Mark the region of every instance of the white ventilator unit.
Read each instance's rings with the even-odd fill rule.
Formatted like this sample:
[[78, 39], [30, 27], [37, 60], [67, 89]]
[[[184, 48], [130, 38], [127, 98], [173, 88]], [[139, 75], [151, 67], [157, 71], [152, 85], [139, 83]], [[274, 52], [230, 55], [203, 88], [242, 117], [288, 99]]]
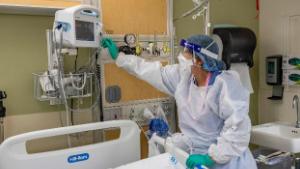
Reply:
[[64, 47], [68, 47], [75, 48], [79, 47], [98, 48], [100, 43], [100, 36], [102, 29], [102, 24], [100, 21], [100, 17], [99, 10], [91, 6], [85, 5], [81, 5], [72, 7], [57, 11], [55, 15], [54, 27], [53, 28], [55, 32], [55, 40], [58, 45], [62, 42]]

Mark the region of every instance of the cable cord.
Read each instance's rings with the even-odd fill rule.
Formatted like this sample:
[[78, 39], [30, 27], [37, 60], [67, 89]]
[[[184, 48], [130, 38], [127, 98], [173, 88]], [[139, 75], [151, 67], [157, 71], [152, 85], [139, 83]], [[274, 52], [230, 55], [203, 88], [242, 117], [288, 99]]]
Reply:
[[77, 70], [77, 66], [78, 52], [79, 52], [78, 48], [76, 48], [77, 52], [76, 53], [74, 64], [74, 71], [76, 74]]
[[[60, 36], [59, 51], [57, 56], [58, 58], [58, 80], [60, 95], [63, 102], [65, 106], [66, 112], [66, 125], [68, 126], [70, 125], [70, 121], [69, 112], [70, 112], [69, 107], [67, 102], [66, 93], [65, 93], [63, 81], [64, 77], [63, 59], [62, 52], [62, 47], [63, 33], [62, 31], [64, 30], [60, 30]], [[70, 136], [68, 134], [67, 138], [67, 142], [69, 147], [72, 147], [72, 144]], [[55, 44], [56, 42], [56, 36], [55, 39]], [[55, 30], [54, 31], [55, 33]], [[56, 49], [55, 50], [56, 52]]]
[[61, 29], [60, 31], [60, 36], [59, 51], [57, 57], [58, 55], [58, 62], [59, 60], [58, 65], [58, 81], [60, 93], [61, 99], [62, 99], [64, 104], [65, 104], [65, 108], [67, 113], [67, 119], [66, 117], [67, 125], [71, 124], [70, 123], [70, 120], [68, 116], [69, 116], [69, 108], [67, 100], [66, 95], [64, 88], [64, 82], [63, 84], [64, 75], [63, 60], [62, 51], [62, 47], [63, 33]]
[[101, 66], [97, 63], [99, 58], [99, 55], [101, 52], [102, 51], [100, 47], [99, 51], [96, 50], [95, 57], [95, 68], [93, 69], [96, 77], [96, 87], [95, 87], [97, 91], [96, 94], [97, 92], [97, 97], [98, 97], [96, 101], [97, 101], [99, 109], [99, 115], [100, 121], [103, 121], [104, 120], [103, 113], [102, 97], [101, 86]]
[[83, 90], [86, 84], [87, 78], [87, 74], [88, 73], [84, 72], [84, 78], [82, 86], [78, 87], [75, 85], [74, 81], [74, 77], [72, 72], [69, 73], [69, 74], [71, 78], [72, 87], [76, 89], [77, 90]]

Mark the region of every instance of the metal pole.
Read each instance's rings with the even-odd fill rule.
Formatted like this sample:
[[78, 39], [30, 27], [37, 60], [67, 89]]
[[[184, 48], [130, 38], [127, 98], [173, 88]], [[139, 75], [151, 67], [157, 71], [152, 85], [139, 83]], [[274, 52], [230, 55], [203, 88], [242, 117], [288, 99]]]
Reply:
[[173, 20], [173, 0], [169, 0], [168, 11], [168, 34], [170, 39], [171, 55], [171, 63], [174, 64], [175, 62], [175, 48], [174, 50], [175, 44], [175, 34]]
[[55, 62], [53, 56], [53, 35], [52, 30], [46, 30], [47, 44], [48, 61], [48, 70], [50, 70], [54, 69]]
[[205, 2], [207, 3], [205, 6], [206, 10], [205, 11], [205, 33], [206, 35], [210, 35], [210, 29], [211, 25], [210, 20], [210, 2], [209, 1]]

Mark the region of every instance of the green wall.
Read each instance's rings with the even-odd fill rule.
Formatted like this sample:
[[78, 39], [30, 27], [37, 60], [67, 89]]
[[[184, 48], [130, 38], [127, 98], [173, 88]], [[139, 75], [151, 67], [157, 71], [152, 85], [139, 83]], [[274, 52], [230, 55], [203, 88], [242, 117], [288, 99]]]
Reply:
[[46, 111], [51, 111], [55, 110], [55, 107], [51, 107], [45, 102], [41, 103], [33, 98], [33, 79], [32, 72], [40, 72], [47, 69], [47, 59], [46, 36], [46, 29], [50, 29], [52, 27], [53, 17], [17, 15], [12, 15], [0, 14], [0, 24], [1, 22], [0, 36], [0, 90], [6, 90], [8, 97], [5, 101], [5, 107], [6, 105], [8, 115], [23, 114]]
[[[33, 97], [34, 86], [32, 73], [44, 72], [47, 68], [47, 52], [46, 29], [52, 29], [53, 21], [54, 17], [44, 16], [16, 15], [0, 14], [0, 21], [1, 25], [0, 32], [0, 90], [3, 90], [7, 92], [8, 97], [4, 102], [4, 104], [7, 109], [7, 115], [15, 115], [35, 113], [56, 111], [64, 108], [60, 106], [50, 106], [48, 102], [40, 102]], [[78, 60], [79, 66], [88, 59], [86, 50], [80, 50]], [[65, 60], [68, 69], [70, 69], [74, 62], [75, 56], [68, 56]]]
[[[217, 24], [232, 24], [244, 27], [247, 27], [254, 31], [258, 37], [258, 22], [256, 8], [256, 0], [210, 0], [211, 14], [211, 19], [212, 25]], [[175, 22], [176, 30], [176, 36], [177, 40], [187, 37], [194, 34], [204, 34], [202, 18], [200, 16], [195, 22], [191, 16]], [[257, 124], [258, 120], [258, 77], [259, 73], [258, 68], [259, 64], [258, 63], [258, 49], [256, 49], [254, 57], [254, 66], [250, 71], [252, 83], [255, 93], [251, 95], [250, 108], [250, 114], [253, 124]], [[185, 12], [193, 8], [192, 0], [174, 0], [174, 17], [176, 18]]]
[[[31, 113], [55, 111], [58, 109], [57, 106], [49, 106], [49, 102], [39, 102], [33, 98], [33, 79], [32, 72], [43, 72], [47, 67], [46, 29], [52, 29], [53, 17], [41, 16], [17, 15], [0, 14], [0, 21], [1, 25], [0, 34], [0, 90], [5, 90], [9, 95], [5, 103], [8, 115], [30, 114]], [[211, 18], [213, 24], [228, 23], [251, 28], [257, 33], [258, 25], [258, 21], [256, 18], [255, 0], [211, 0]], [[189, 35], [203, 33], [203, 25], [199, 17], [195, 22], [189, 17], [175, 22], [177, 39], [189, 36]], [[258, 56], [256, 51], [255, 58], [255, 66], [251, 70], [251, 74], [253, 85], [255, 89], [255, 93], [251, 98], [251, 115], [253, 123], [257, 123], [258, 73]], [[179, 15], [193, 7], [192, 0], [174, 0], [174, 17], [178, 17]], [[84, 62], [85, 57], [79, 57], [79, 62]], [[72, 62], [74, 58], [67, 58]]]

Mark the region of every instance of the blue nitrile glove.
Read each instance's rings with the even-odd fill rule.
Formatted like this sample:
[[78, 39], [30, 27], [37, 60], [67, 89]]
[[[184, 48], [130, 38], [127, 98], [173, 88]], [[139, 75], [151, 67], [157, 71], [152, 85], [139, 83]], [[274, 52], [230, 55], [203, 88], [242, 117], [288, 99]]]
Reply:
[[207, 167], [212, 167], [215, 163], [211, 158], [209, 155], [202, 155], [198, 154], [194, 154], [189, 156], [186, 162], [186, 166], [190, 169], [194, 169], [198, 165], [203, 165]]
[[118, 55], [119, 54], [118, 49], [116, 45], [112, 40], [111, 38], [103, 38], [101, 41], [101, 46], [104, 48], [108, 48], [110, 54], [112, 59], [115, 60], [117, 59]]
[[149, 126], [150, 134], [153, 135], [151, 134], [155, 133], [159, 136], [163, 137], [168, 135], [169, 128], [167, 123], [161, 118], [153, 118], [155, 119], [151, 119]]

